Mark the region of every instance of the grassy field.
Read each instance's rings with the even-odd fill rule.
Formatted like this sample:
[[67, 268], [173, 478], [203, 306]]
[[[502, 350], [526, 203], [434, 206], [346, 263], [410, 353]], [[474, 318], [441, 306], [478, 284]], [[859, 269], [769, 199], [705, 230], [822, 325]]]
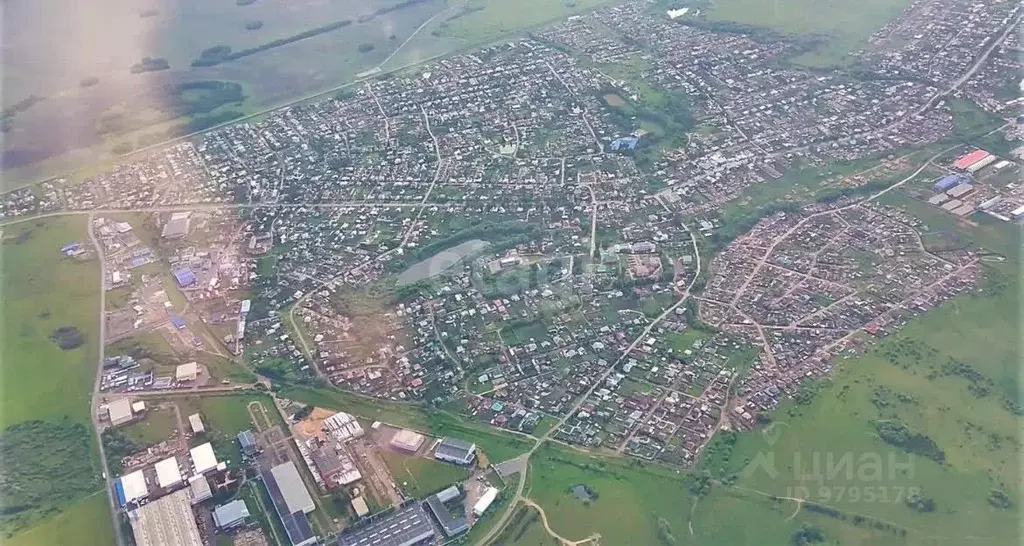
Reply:
[[[132, 440], [139, 444], [147, 446], [158, 443], [168, 438], [177, 428], [177, 422], [173, 409], [167, 408], [149, 410], [144, 420], [133, 423], [123, 428], [126, 435]], [[188, 417], [183, 414], [183, 419]]]
[[[95, 493], [99, 488], [99, 468], [89, 417], [89, 406], [98, 349], [99, 269], [95, 261], [79, 262], [61, 255], [60, 246], [77, 241], [89, 245], [84, 218], [28, 222], [3, 230], [0, 261], [3, 265], [0, 296], [3, 320], [0, 331], [0, 426], [4, 431], [4, 453], [20, 460], [7, 463], [16, 474], [5, 479], [14, 490], [4, 495], [23, 504], [4, 515], [3, 529], [17, 532], [10, 544], [70, 544], [65, 538], [89, 531], [96, 544], [110, 544], [106, 499]], [[77, 330], [76, 340], [64, 351], [51, 336], [60, 328]], [[31, 438], [20, 432], [26, 426], [49, 431], [50, 438]], [[51, 441], [35, 450], [39, 456], [17, 455], [35, 441]], [[74, 476], [64, 476], [63, 470], [73, 470]]]
[[62, 545], [89, 546], [109, 546], [114, 543], [113, 529], [109, 526], [109, 508], [105, 496], [101, 493], [96, 493], [84, 499], [32, 529], [26, 532], [4, 541], [5, 546], [51, 546]]
[[[88, 246], [85, 218], [73, 218], [25, 223], [4, 229], [0, 258], [3, 264], [2, 288], [3, 324], [0, 334], [0, 350], [3, 356], [2, 379], [0, 383], [0, 423], [3, 427], [29, 419], [58, 419], [66, 417], [88, 423], [89, 401], [96, 366], [99, 318], [99, 269], [96, 261], [80, 262], [63, 256], [59, 250], [65, 244], [78, 241]], [[70, 325], [82, 333], [84, 342], [80, 347], [64, 351], [50, 337], [56, 328]]]
[[[1019, 529], [1018, 511], [999, 507], [990, 500], [994, 491], [1004, 491], [1014, 506], [1019, 505], [1021, 430], [1011, 405], [1020, 401], [1018, 374], [1020, 317], [1016, 305], [1019, 290], [1013, 283], [987, 295], [963, 295], [911, 323], [900, 333], [872, 347], [865, 355], [839, 360], [835, 380], [822, 386], [806, 406], [792, 402], [775, 412], [776, 424], [764, 432], [740, 435], [732, 451], [712, 471], [722, 476], [733, 475], [741, 486], [780, 496], [795, 495], [796, 488], [805, 487], [804, 496], [848, 514], [862, 514], [889, 521], [906, 530], [911, 541], [923, 541], [936, 536], [946, 537], [952, 545], [973, 536], [975, 544], [1005, 544], [1017, 542]], [[898, 423], [912, 440], [908, 444], [883, 440], [879, 423]], [[853, 460], [852, 475], [843, 470], [830, 477], [828, 460], [835, 467], [845, 455]], [[932, 502], [931, 509], [915, 508], [906, 500], [913, 490]], [[773, 457], [772, 470], [753, 464], [761, 453]], [[930, 441], [942, 454], [937, 457], [926, 447]], [[880, 460], [877, 472], [869, 466]]]
[[[794, 534], [805, 524], [822, 531], [831, 544], [851, 544], [894, 545], [900, 542], [891, 534], [847, 521], [837, 520], [806, 510], [796, 513], [794, 504], [787, 501], [773, 501], [769, 497], [729, 487], [714, 485], [697, 500], [687, 472], [646, 465], [624, 459], [608, 459], [571, 452], [560, 447], [545, 446], [531, 460], [527, 496], [542, 507], [553, 530], [568, 540], [581, 540], [599, 533], [602, 544], [628, 544], [636, 546], [661, 546], [666, 544], [721, 545], [768, 544], [774, 545], [797, 544]], [[573, 491], [575, 486], [586, 486], [591, 496], [589, 501], [579, 499]], [[516, 526], [514, 518], [502, 536]]]
[[469, 469], [423, 457], [410, 457], [393, 451], [383, 450], [382, 455], [384, 460], [395, 479], [401, 484], [410, 496], [418, 498], [423, 498], [449, 486], [466, 480], [469, 476]]
[[848, 53], [864, 46], [868, 37], [910, 5], [909, 0], [866, 0], [859, 2], [840, 0], [712, 0], [703, 15], [710, 21], [721, 23], [733, 23], [766, 28], [782, 34], [804, 36], [820, 36], [825, 38], [824, 44], [809, 52], [793, 59], [795, 63], [813, 67], [825, 67], [844, 63]]
[[494, 540], [493, 546], [560, 546], [560, 542], [545, 531], [538, 511], [529, 506], [519, 505], [511, 517], [508, 524]]

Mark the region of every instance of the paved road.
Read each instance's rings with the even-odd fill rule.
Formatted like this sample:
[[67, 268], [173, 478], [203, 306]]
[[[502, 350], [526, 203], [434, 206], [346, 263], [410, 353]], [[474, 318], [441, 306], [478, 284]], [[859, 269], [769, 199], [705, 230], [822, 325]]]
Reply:
[[100, 298], [98, 353], [97, 370], [95, 376], [90, 412], [95, 435], [99, 450], [102, 472], [105, 477], [104, 485], [110, 508], [110, 516], [116, 542], [116, 546], [124, 546], [124, 541], [118, 516], [118, 506], [113, 494], [113, 478], [108, 468], [105, 450], [101, 435], [101, 425], [98, 415], [101, 396], [100, 388], [105, 351], [105, 284], [106, 272], [103, 249], [96, 236], [93, 224], [94, 216], [89, 214], [88, 221], [88, 231], [91, 242], [95, 248], [100, 267], [100, 284], [99, 288]]

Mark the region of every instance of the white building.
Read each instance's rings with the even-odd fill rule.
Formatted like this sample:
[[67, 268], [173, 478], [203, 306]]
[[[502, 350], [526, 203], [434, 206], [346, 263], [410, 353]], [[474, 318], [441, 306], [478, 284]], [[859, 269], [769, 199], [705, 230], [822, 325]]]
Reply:
[[364, 435], [364, 431], [362, 427], [355, 417], [345, 412], [339, 412], [324, 420], [324, 428], [340, 441], [346, 441], [353, 438], [359, 438]]
[[496, 498], [498, 493], [498, 489], [493, 487], [489, 487], [473, 506], [473, 514], [478, 517], [483, 515]]
[[211, 443], [207, 442], [190, 450], [190, 454], [196, 474], [202, 474], [216, 468], [218, 463], [212, 447]]
[[155, 468], [157, 475], [157, 482], [159, 487], [165, 489], [175, 486], [182, 483], [182, 478], [176, 458], [173, 456], [156, 463]]
[[122, 398], [109, 403], [107, 409], [110, 422], [114, 427], [132, 421], [133, 415], [130, 399]]

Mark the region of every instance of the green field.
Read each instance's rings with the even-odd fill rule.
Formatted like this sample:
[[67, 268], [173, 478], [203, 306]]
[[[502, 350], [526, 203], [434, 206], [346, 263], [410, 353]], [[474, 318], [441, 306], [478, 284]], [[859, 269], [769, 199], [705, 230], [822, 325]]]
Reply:
[[[599, 534], [601, 544], [628, 544], [632, 546], [662, 546], [666, 544], [722, 546], [795, 544], [794, 535], [804, 524], [820, 529], [831, 544], [895, 545], [900, 543], [890, 532], [873, 530], [866, 525], [834, 519], [806, 510], [796, 513], [794, 502], [772, 500], [767, 496], [715, 484], [698, 500], [694, 495], [692, 482], [684, 471], [646, 465], [624, 459], [608, 459], [571, 452], [561, 447], [545, 446], [531, 458], [527, 496], [542, 507], [553, 530], [568, 540], [580, 540]], [[581, 500], [571, 489], [584, 485], [590, 492], [591, 500]], [[504, 532], [515, 526], [513, 518]]]
[[[110, 543], [106, 499], [96, 492], [102, 488], [99, 467], [89, 416], [90, 398], [97, 363], [99, 312], [99, 269], [95, 260], [77, 262], [59, 253], [62, 245], [77, 241], [90, 249], [84, 217], [17, 224], [3, 230], [0, 261], [3, 265], [2, 286], [3, 323], [0, 332], [0, 424], [3, 428], [2, 448], [10, 476], [5, 477], [4, 514], [0, 527], [6, 536], [17, 533], [11, 544], [69, 544], [63, 539], [89, 529], [101, 545]], [[59, 328], [65, 348], [58, 347], [57, 338]]]
[[506, 526], [493, 542], [493, 546], [560, 546], [560, 542], [545, 531], [538, 511], [529, 506], [519, 505]]
[[[177, 421], [173, 410], [168, 408], [149, 410], [145, 419], [123, 427], [124, 432], [128, 438], [140, 445], [147, 446], [158, 443], [166, 439], [177, 430]], [[183, 415], [183, 419], [187, 417]]]
[[845, 0], [711, 0], [708, 7], [702, 13], [707, 20], [717, 23], [736, 23], [748, 26], [766, 28], [781, 34], [809, 37], [816, 36], [824, 38], [824, 43], [811, 51], [792, 59], [796, 63], [812, 67], [825, 67], [844, 63], [849, 53], [865, 46], [867, 38], [910, 5], [910, 0], [864, 0], [856, 3]]
[[469, 476], [470, 472], [468, 468], [442, 462], [429, 458], [408, 456], [389, 450], [382, 450], [381, 455], [396, 481], [401, 484], [409, 495], [416, 498], [423, 498], [449, 486], [466, 480]]
[[[77, 217], [72, 219], [44, 220], [4, 228], [0, 259], [3, 263], [2, 300], [4, 321], [0, 333], [3, 367], [0, 371], [0, 423], [3, 427], [29, 419], [57, 419], [66, 417], [88, 423], [90, 395], [97, 364], [99, 313], [99, 269], [96, 261], [80, 262], [63, 256], [59, 250], [65, 244], [78, 241], [89, 247], [85, 218]], [[65, 351], [49, 338], [62, 325], [76, 328], [84, 335], [84, 343], [79, 347]]]
[[[711, 468], [716, 475], [737, 478], [740, 486], [782, 496], [795, 496], [795, 488], [806, 487], [803, 496], [849, 514], [862, 514], [889, 521], [906, 530], [912, 544], [937, 536], [945, 537], [949, 544], [959, 544], [973, 536], [972, 544], [1009, 544], [1017, 541], [1019, 530], [1018, 510], [1001, 508], [989, 501], [995, 490], [1004, 492], [1015, 506], [1019, 506], [1021, 429], [1013, 408], [1019, 408], [1019, 310], [1015, 309], [1019, 290], [1012, 284], [986, 295], [963, 295], [911, 323], [900, 333], [872, 347], [865, 355], [839, 360], [836, 379], [822, 386], [806, 405], [789, 403], [775, 413], [776, 424], [764, 432], [740, 435], [733, 451]], [[883, 440], [879, 423], [899, 423], [911, 438], [904, 443]], [[912, 489], [934, 503], [930, 511], [911, 508], [905, 499]], [[828, 460], [834, 470], [845, 455], [853, 459], [853, 475], [842, 469], [830, 477]], [[761, 453], [773, 457], [772, 471], [753, 464]], [[942, 452], [939, 458], [927, 447], [929, 439]], [[881, 460], [877, 473], [869, 466]], [[820, 471], [812, 471], [815, 457]]]
[[82, 500], [30, 530], [2, 542], [7, 546], [53, 546], [64, 545], [87, 546], [109, 546], [114, 543], [113, 529], [109, 526], [109, 508], [106, 497], [101, 493], [96, 493]]

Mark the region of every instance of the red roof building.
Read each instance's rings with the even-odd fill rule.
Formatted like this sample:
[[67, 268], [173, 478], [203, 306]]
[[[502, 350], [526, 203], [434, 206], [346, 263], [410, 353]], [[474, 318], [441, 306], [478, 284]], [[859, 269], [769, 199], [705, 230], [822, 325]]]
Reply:
[[990, 155], [988, 151], [978, 149], [961, 157], [954, 162], [953, 166], [958, 169], [965, 169]]

